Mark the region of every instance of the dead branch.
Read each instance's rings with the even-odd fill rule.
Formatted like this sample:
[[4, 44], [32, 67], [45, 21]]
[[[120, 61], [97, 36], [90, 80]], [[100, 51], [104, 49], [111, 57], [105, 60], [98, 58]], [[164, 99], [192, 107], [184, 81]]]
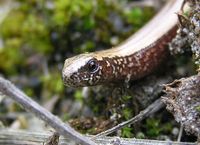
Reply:
[[[10, 144], [15, 145], [34, 145], [43, 144], [49, 139], [47, 138], [53, 134], [54, 133], [36, 132], [24, 131], [20, 130], [0, 129], [0, 145], [6, 145]], [[165, 141], [152, 140], [142, 139], [137, 139], [131, 138], [133, 139], [114, 137], [100, 137], [93, 140], [98, 144], [103, 145], [107, 144], [129, 145], [159, 145], [184, 145], [196, 145], [196, 143], [181, 142]], [[74, 143], [72, 143], [70, 138], [66, 137], [65, 138], [61, 136], [59, 140], [59, 145], [71, 145]], [[92, 139], [94, 137], [92, 136], [88, 136], [88, 138]]]
[[178, 80], [176, 80], [170, 84], [165, 85], [165, 90], [166, 94], [163, 98], [164, 103], [167, 105], [167, 109], [171, 112], [172, 112], [177, 122], [180, 122], [183, 126], [186, 131], [190, 133], [192, 133], [199, 137], [200, 133], [200, 75], [196, 75], [191, 77]]
[[20, 90], [14, 86], [11, 82], [1, 77], [0, 78], [0, 92], [5, 95], [10, 97], [11, 98], [19, 104], [24, 107], [24, 109], [30, 112], [31, 112], [36, 116], [44, 121], [49, 125], [55, 129], [58, 133], [66, 137], [68, 137], [78, 143], [86, 145], [94, 145], [95, 143], [82, 135], [74, 130], [75, 129], [71, 128], [69, 124], [67, 123], [62, 122], [59, 118], [55, 116], [47, 110], [34, 101]]

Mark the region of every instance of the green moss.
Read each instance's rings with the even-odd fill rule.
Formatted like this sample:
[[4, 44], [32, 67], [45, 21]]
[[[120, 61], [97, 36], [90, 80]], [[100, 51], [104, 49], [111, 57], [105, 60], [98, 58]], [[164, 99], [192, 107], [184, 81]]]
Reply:
[[128, 127], [124, 127], [122, 130], [122, 137], [130, 138], [134, 137], [133, 136], [132, 130], [134, 129]]
[[196, 106], [195, 109], [196, 111], [200, 112], [200, 106]]
[[85, 43], [84, 41], [84, 45], [83, 43], [79, 48], [75, 48], [74, 52], [77, 53], [91, 52], [94, 51], [95, 46], [94, 42], [90, 41], [86, 41]]
[[67, 121], [71, 118], [70, 117], [66, 112], [65, 114], [63, 114], [62, 119], [63, 121]]
[[134, 97], [127, 95], [126, 95], [122, 97], [123, 101], [125, 101], [125, 102], [130, 100]]
[[73, 17], [82, 18], [82, 17], [90, 15], [90, 14], [92, 11], [92, 1], [90, 0], [81, 0], [83, 1], [77, 0], [70, 1], [66, 0], [55, 0], [54, 2], [55, 6], [55, 10], [52, 18], [56, 25], [60, 26], [64, 26], [69, 24], [71, 18]]
[[154, 14], [155, 13], [153, 9], [149, 7], [150, 8], [146, 7], [148, 8], [140, 8], [136, 7], [134, 8], [129, 11], [125, 11], [125, 13], [124, 14], [128, 21], [128, 22], [134, 26], [135, 31], [148, 21], [150, 17], [152, 17]]
[[168, 123], [170, 122], [163, 124], [161, 128], [161, 131], [165, 133], [171, 133], [173, 128], [173, 127], [172, 123]]
[[83, 26], [84, 30], [90, 30], [95, 28], [95, 24], [96, 24], [94, 19], [91, 15], [90, 17], [87, 17], [83, 19]]
[[[50, 34], [48, 29], [49, 29], [45, 24], [43, 19], [34, 14], [28, 13], [24, 13], [20, 8], [22, 7], [19, 7], [19, 9], [12, 10], [8, 17], [4, 20], [1, 26], [0, 32], [0, 36], [1, 36], [4, 42], [3, 48], [1, 49], [0, 54], [0, 61], [6, 63], [1, 63], [0, 65], [0, 69], [7, 74], [12, 74], [17, 72], [19, 66], [23, 67], [24, 63], [29, 55], [32, 53], [39, 53], [46, 54], [51, 52], [53, 47], [52, 46], [50, 39]], [[23, 3], [22, 6], [24, 6]]]
[[138, 132], [136, 136], [137, 139], [145, 139], [145, 134], [142, 132]]
[[145, 127], [146, 125], [146, 135], [150, 137], [156, 137], [160, 135], [161, 134], [166, 134], [171, 133], [172, 129], [173, 129], [172, 124], [167, 122], [168, 123], [160, 123], [162, 122], [158, 119], [147, 119], [146, 122]]
[[82, 102], [83, 100], [82, 90], [76, 90], [75, 94], [74, 95], [75, 99], [78, 101]]
[[[22, 65], [23, 63], [23, 56], [19, 50], [17, 49], [19, 48], [13, 47], [8, 47], [10, 48], [2, 49], [0, 52], [0, 62], [3, 62], [1, 63], [0, 64], [0, 70], [3, 70], [4, 73], [9, 74], [13, 74], [17, 73], [17, 66]], [[12, 43], [16, 43], [17, 42], [12, 42], [16, 40], [14, 40], [12, 41], [11, 39], [6, 42], [6, 43], [10, 43], [8, 45], [12, 46], [14, 44]]]
[[57, 94], [57, 95], [63, 92], [64, 90], [64, 86], [59, 72], [51, 72], [50, 74], [46, 76], [42, 76], [41, 79], [41, 81], [43, 85], [43, 90], [47, 93], [46, 96], [52, 96], [53, 94]]
[[8, 17], [7, 16], [1, 25], [0, 34], [4, 40], [6, 40], [10, 38], [17, 37], [21, 37], [22, 33], [21, 29], [24, 21], [26, 18], [25, 14], [19, 11], [15, 10], [11, 12]]
[[51, 52], [52, 50], [52, 45], [50, 41], [50, 34], [48, 28], [49, 27], [46, 27], [42, 19], [39, 17], [30, 14], [29, 16], [28, 14], [26, 21], [24, 21], [22, 29], [22, 35], [24, 42], [29, 48], [34, 50], [39, 53], [46, 54]]
[[130, 119], [133, 115], [132, 111], [133, 113], [133, 110], [129, 108], [125, 108], [124, 110], [123, 108], [122, 114], [126, 120]]
[[155, 119], [147, 119], [146, 124], [146, 130], [147, 128], [146, 134], [151, 137], [155, 137], [159, 135], [161, 131], [160, 125], [160, 121]]
[[34, 96], [35, 94], [34, 95], [34, 90], [32, 88], [28, 87], [24, 89], [24, 92], [29, 96]]

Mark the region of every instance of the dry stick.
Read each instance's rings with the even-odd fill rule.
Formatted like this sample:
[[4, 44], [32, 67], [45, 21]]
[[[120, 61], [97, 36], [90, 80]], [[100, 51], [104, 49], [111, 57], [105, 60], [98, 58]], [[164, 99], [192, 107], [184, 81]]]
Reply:
[[100, 136], [105, 136], [114, 132], [124, 127], [132, 124], [136, 122], [140, 121], [149, 116], [152, 114], [153, 114], [159, 110], [163, 107], [164, 107], [164, 103], [162, 102], [160, 98], [159, 98], [145, 109], [139, 113], [139, 114], [127, 121], [123, 122], [112, 128], [100, 133], [93, 137], [93, 138], [102, 137]]
[[[9, 129], [0, 129], [0, 145], [28, 145], [44, 145], [44, 140], [47, 140], [49, 136], [53, 135], [49, 131], [48, 133], [44, 132], [32, 132], [23, 130]], [[100, 145], [197, 145], [197, 143], [182, 142], [164, 141], [155, 140], [141, 139], [129, 138], [109, 137], [102, 137], [95, 139], [95, 142]], [[59, 145], [69, 145], [74, 144], [69, 140], [71, 139], [67, 138], [60, 137], [59, 142], [60, 140]], [[89, 138], [92, 138], [94, 136], [89, 136]]]
[[177, 142], [181, 142], [181, 138], [183, 134], [183, 125], [181, 124], [178, 136], [177, 141]]
[[20, 90], [13, 85], [10, 81], [3, 79], [5, 78], [0, 77], [0, 92], [7, 96], [11, 97], [14, 100], [21, 105], [28, 111], [32, 112], [34, 114], [39, 118], [43, 120], [49, 125], [55, 129], [58, 133], [73, 140], [77, 143], [79, 143], [85, 145], [94, 145], [95, 143], [82, 135], [74, 130], [75, 129], [71, 128], [69, 124], [65, 123], [64, 123], [57, 117], [52, 114], [47, 110], [31, 99]]

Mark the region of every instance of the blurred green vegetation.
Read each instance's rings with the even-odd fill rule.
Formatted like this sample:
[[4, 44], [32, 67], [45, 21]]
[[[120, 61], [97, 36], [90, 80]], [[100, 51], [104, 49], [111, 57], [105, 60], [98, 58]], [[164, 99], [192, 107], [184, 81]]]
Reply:
[[167, 122], [168, 123], [161, 123], [160, 119], [158, 119], [150, 118], [146, 120], [146, 122], [145, 126], [147, 131], [146, 130], [146, 135], [153, 138], [153, 137], [157, 137], [158, 136], [162, 133], [166, 134], [171, 132], [173, 128], [171, 123]]

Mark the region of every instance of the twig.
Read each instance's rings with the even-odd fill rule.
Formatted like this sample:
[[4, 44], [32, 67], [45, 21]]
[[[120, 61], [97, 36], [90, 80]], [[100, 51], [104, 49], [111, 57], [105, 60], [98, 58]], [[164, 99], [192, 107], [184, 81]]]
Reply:
[[5, 78], [0, 77], [0, 92], [7, 96], [11, 97], [14, 100], [21, 105], [28, 111], [32, 112], [34, 114], [39, 118], [43, 120], [49, 125], [55, 129], [58, 133], [73, 140], [78, 143], [85, 145], [94, 145], [95, 143], [77, 132], [72, 128], [70, 126], [68, 123], [64, 123], [57, 117], [52, 114], [47, 110], [31, 99], [21, 91], [12, 84], [11, 83], [10, 81], [3, 79]]
[[140, 121], [161, 109], [164, 105], [161, 101], [161, 99], [158, 99], [150, 105], [145, 109], [139, 113], [139, 114], [127, 121], [123, 122], [112, 128], [100, 133], [93, 137], [96, 138], [101, 136], [105, 136], [114, 132], [124, 127], [132, 124], [136, 122]]
[[181, 142], [181, 138], [183, 133], [183, 125], [181, 124], [178, 136], [177, 141], [177, 142]]
[[[44, 143], [52, 133], [48, 132], [33, 132], [21, 130], [1, 129], [0, 130], [0, 145], [11, 145], [9, 144], [16, 145], [40, 145], [44, 144]], [[145, 139], [125, 138], [121, 138], [114, 136], [116, 137], [104, 137], [96, 138], [94, 141], [99, 145], [197, 145], [197, 143], [181, 142], [165, 141], [153, 140]], [[71, 145], [73, 144], [69, 138], [61, 136], [59, 140], [59, 145]], [[88, 136], [88, 138], [92, 138], [94, 136]]]

